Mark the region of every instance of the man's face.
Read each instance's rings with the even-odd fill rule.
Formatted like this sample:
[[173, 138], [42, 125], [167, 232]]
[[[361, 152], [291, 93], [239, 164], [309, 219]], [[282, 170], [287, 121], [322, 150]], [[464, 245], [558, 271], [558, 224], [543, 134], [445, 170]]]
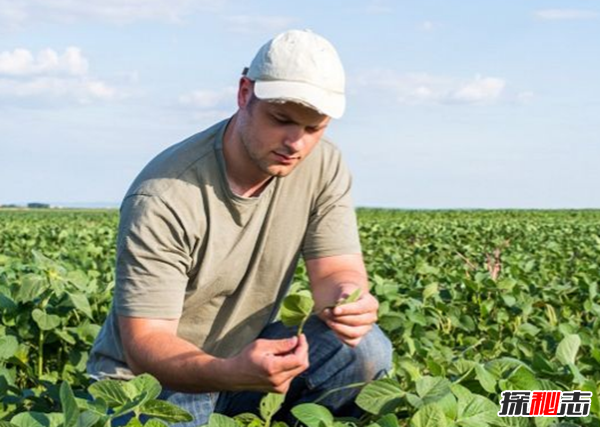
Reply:
[[239, 119], [240, 123], [240, 137], [248, 158], [253, 165], [263, 173], [269, 176], [287, 176], [303, 159], [309, 155], [322, 136], [329, 122], [330, 118], [310, 108], [293, 102], [277, 103], [264, 101], [254, 98], [251, 89], [245, 100], [242, 94], [240, 101]]

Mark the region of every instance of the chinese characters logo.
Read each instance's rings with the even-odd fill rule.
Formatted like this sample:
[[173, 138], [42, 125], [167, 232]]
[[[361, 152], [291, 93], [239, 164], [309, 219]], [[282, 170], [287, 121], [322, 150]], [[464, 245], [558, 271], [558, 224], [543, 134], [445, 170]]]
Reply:
[[592, 392], [577, 391], [540, 391], [512, 390], [501, 392], [502, 397], [500, 401], [501, 408], [497, 416], [504, 417], [537, 417], [541, 416], [558, 417], [584, 417], [589, 415], [591, 403]]

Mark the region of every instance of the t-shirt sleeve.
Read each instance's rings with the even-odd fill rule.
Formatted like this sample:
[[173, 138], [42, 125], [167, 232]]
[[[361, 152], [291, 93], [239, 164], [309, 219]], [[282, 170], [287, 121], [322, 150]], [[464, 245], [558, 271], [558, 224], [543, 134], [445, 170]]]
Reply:
[[184, 228], [176, 212], [163, 202], [158, 196], [133, 195], [127, 197], [122, 204], [117, 245], [116, 272], [116, 281], [114, 303], [116, 313], [124, 316], [173, 319], [181, 316], [191, 258], [187, 249]]
[[338, 152], [330, 167], [327, 181], [318, 197], [311, 213], [302, 248], [303, 258], [310, 259], [340, 255], [361, 253], [361, 249], [357, 224], [356, 215], [351, 196], [352, 178], [350, 173]]

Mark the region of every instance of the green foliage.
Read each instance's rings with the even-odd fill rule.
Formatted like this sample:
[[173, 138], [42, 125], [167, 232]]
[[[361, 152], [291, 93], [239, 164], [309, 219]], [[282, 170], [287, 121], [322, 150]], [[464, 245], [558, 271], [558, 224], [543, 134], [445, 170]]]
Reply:
[[282, 304], [281, 310], [280, 312], [281, 320], [285, 326], [292, 327], [298, 326], [298, 336], [302, 333], [303, 326], [311, 314], [314, 306], [314, 302], [309, 291], [300, 291], [300, 292], [286, 296]]
[[[322, 409], [312, 408], [321, 415], [318, 427], [333, 425], [394, 427], [414, 425], [481, 426], [493, 425], [543, 427], [554, 420], [502, 419], [492, 416], [492, 407], [497, 411], [500, 391], [510, 389], [592, 390], [592, 414], [585, 419], [562, 420], [561, 425], [600, 426], [598, 391], [600, 380], [600, 211], [529, 212], [525, 211], [426, 212], [358, 210], [361, 241], [372, 292], [380, 302], [379, 323], [395, 347], [394, 366], [388, 378], [365, 386], [356, 401], [369, 414], [359, 420], [331, 419]], [[84, 372], [88, 351], [110, 307], [114, 278], [115, 244], [118, 212], [39, 211], [32, 212], [0, 211], [0, 427], [8, 427], [9, 423], [31, 426], [71, 425], [77, 416], [77, 425], [90, 426], [104, 422], [108, 409], [136, 413], [146, 409], [154, 417], [146, 425], [158, 427], [170, 422], [156, 414], [164, 410], [171, 421], [184, 415], [155, 403], [157, 384], [147, 377], [127, 385], [94, 383], [89, 392], [98, 395], [93, 402], [84, 402], [80, 397], [89, 384]], [[281, 310], [287, 324], [300, 327], [313, 309], [311, 296], [304, 290]], [[209, 421], [223, 427], [236, 425], [281, 427], [281, 423], [263, 416], [246, 414], [233, 420], [216, 416]], [[306, 266], [299, 264], [292, 288], [294, 295], [308, 286]], [[73, 409], [71, 395], [61, 379], [70, 384], [78, 410]]]

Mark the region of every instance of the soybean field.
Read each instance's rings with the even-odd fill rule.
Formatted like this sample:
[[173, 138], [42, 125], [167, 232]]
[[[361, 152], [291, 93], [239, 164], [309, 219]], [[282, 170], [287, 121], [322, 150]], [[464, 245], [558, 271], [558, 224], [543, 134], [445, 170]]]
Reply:
[[[403, 211], [358, 209], [362, 246], [372, 291], [380, 301], [379, 324], [392, 340], [395, 349], [393, 369], [386, 378], [361, 386], [356, 403], [367, 412], [362, 419], [336, 419], [320, 405], [301, 405], [292, 411], [301, 423], [310, 427], [384, 427], [589, 426], [600, 426], [600, 293], [600, 211]], [[106, 426], [114, 414], [133, 412], [151, 416], [145, 424], [155, 427], [187, 419], [185, 411], [155, 403], [161, 387], [146, 374], [131, 383], [99, 382], [91, 386], [84, 372], [89, 350], [110, 307], [114, 281], [114, 264], [118, 214], [117, 210], [28, 210], [0, 209], [0, 426], [45, 427]], [[591, 391], [589, 416], [553, 417], [499, 417], [501, 392], [511, 390]], [[209, 427], [284, 427], [274, 419], [282, 396], [268, 395], [256, 414], [235, 419], [213, 415]], [[304, 265], [298, 265], [293, 291], [306, 288], [308, 281]]]

